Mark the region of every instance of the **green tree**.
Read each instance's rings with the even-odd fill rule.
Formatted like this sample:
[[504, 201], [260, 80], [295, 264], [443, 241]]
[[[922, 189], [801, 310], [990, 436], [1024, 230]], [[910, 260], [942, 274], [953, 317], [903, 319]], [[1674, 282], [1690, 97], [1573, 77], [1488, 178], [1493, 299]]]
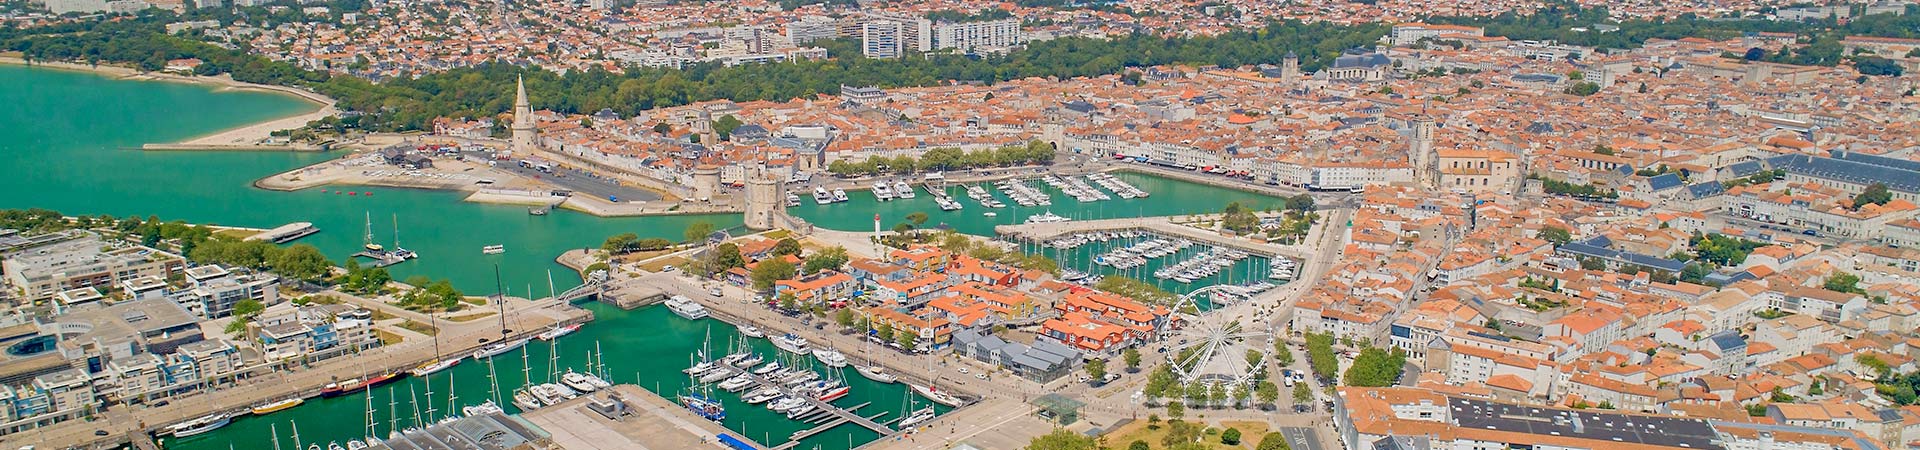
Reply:
[[1390, 386], [1397, 381], [1403, 370], [1405, 361], [1404, 353], [1397, 349], [1390, 352], [1377, 348], [1369, 347], [1362, 350], [1350, 366], [1344, 377], [1346, 385], [1368, 387], [1383, 387]]
[[1033, 438], [1027, 446], [1026, 450], [1094, 450], [1098, 448], [1097, 440], [1093, 437], [1055, 427], [1053, 431], [1041, 436]]
[[1292, 393], [1292, 398], [1295, 403], [1300, 404], [1305, 404], [1313, 401], [1313, 394], [1311, 389], [1306, 382], [1295, 383]]
[[296, 244], [274, 254], [269, 264], [274, 272], [292, 279], [304, 281], [311, 281], [316, 280], [327, 274], [332, 269], [332, 264], [315, 246], [303, 243]]
[[1295, 362], [1295, 358], [1289, 347], [1288, 342], [1282, 339], [1276, 339], [1274, 343], [1274, 352], [1276, 363], [1284, 367], [1290, 366]]
[[844, 247], [836, 246], [814, 252], [807, 256], [804, 262], [804, 272], [810, 274], [829, 269], [838, 270], [848, 262], [849, 257]]
[[1578, 96], [1590, 96], [1600, 91], [1601, 87], [1599, 84], [1586, 81], [1579, 81], [1571, 85], [1566, 89], [1565, 93]]
[[791, 238], [783, 238], [777, 241], [772, 251], [772, 255], [800, 255], [802, 250], [798, 242]]
[[796, 267], [791, 263], [779, 258], [768, 258], [757, 263], [749, 274], [755, 290], [764, 291], [772, 289], [776, 281], [790, 279], [796, 274]]
[[1086, 362], [1084, 368], [1088, 376], [1096, 380], [1102, 380], [1106, 374], [1106, 365], [1105, 360], [1099, 359], [1094, 359]]
[[925, 212], [915, 212], [907, 214], [906, 219], [913, 224], [914, 227], [921, 227], [929, 220], [929, 216]]
[[1142, 440], [1135, 440], [1128, 445], [1127, 450], [1151, 450], [1150, 445], [1146, 441]]
[[1552, 226], [1545, 226], [1539, 232], [1539, 237], [1552, 243], [1557, 246], [1564, 245], [1572, 241], [1572, 236], [1568, 230], [1560, 227]]
[[1863, 294], [1865, 291], [1857, 286], [1860, 281], [1859, 276], [1843, 271], [1836, 271], [1824, 280], [1823, 287], [1827, 290], [1844, 293], [1848, 293]]
[[778, 294], [776, 297], [777, 306], [783, 310], [788, 311], [797, 311], [799, 308], [798, 300], [791, 291], [785, 291]]
[[1873, 183], [1865, 188], [1862, 192], [1856, 195], [1853, 200], [1853, 208], [1856, 210], [1868, 204], [1880, 205], [1884, 205], [1892, 200], [1892, 196], [1888, 186], [1882, 183]]
[[[712, 258], [714, 262], [713, 269], [716, 272], [723, 272], [729, 269], [742, 267], [746, 267], [746, 262], [737, 245], [731, 242], [727, 242], [719, 245], [714, 248]], [[769, 258], [770, 261], [778, 258]]]
[[1259, 402], [1264, 405], [1272, 405], [1279, 397], [1279, 393], [1278, 386], [1270, 380], [1260, 380], [1255, 387], [1255, 395]]
[[715, 225], [709, 222], [702, 221], [689, 224], [685, 229], [683, 234], [687, 242], [699, 242], [704, 240], [715, 231]]
[[891, 323], [892, 322], [882, 322], [876, 331], [876, 337], [883, 341], [893, 341], [895, 335], [895, 331]]
[[727, 114], [720, 118], [712, 121], [711, 127], [722, 141], [730, 140], [730, 136], [733, 131], [745, 124], [732, 114]]
[[1269, 432], [1264, 435], [1256, 447], [1256, 450], [1291, 450], [1283, 434], [1278, 432]]
[[1129, 372], [1137, 371], [1142, 358], [1140, 353], [1137, 348], [1129, 347], [1122, 352], [1122, 358]]
[[1220, 438], [1220, 443], [1231, 446], [1238, 446], [1242, 438], [1242, 432], [1236, 428], [1230, 427], [1221, 433]]
[[921, 337], [917, 331], [911, 328], [896, 330], [896, 337], [901, 347], [907, 351], [911, 351], [915, 350]]
[[1306, 338], [1309, 367], [1317, 377], [1324, 379], [1331, 379], [1337, 370], [1337, 362], [1335, 353], [1332, 349], [1333, 337], [1328, 334], [1308, 334]]
[[852, 328], [854, 325], [856, 320], [856, 316], [850, 308], [840, 308], [835, 312], [834, 317], [835, 323], [844, 328]]
[[639, 237], [634, 233], [624, 233], [608, 237], [603, 243], [602, 250], [606, 251], [611, 254], [621, 254], [631, 250], [639, 242]]
[[1177, 419], [1184, 417], [1185, 407], [1180, 401], [1173, 401], [1166, 405], [1168, 416]]

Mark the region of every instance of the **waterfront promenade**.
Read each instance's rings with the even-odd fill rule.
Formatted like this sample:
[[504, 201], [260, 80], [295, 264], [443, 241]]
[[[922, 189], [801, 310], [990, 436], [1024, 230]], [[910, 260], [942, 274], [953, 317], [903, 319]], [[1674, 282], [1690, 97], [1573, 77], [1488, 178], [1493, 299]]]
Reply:
[[1309, 252], [1296, 246], [1286, 246], [1256, 241], [1241, 237], [1227, 236], [1214, 232], [1174, 223], [1167, 217], [1147, 217], [1143, 218], [1130, 218], [1008, 225], [995, 226], [996, 235], [1037, 242], [1072, 233], [1098, 231], [1133, 230], [1143, 230], [1166, 236], [1176, 237], [1249, 251], [1265, 256], [1282, 256], [1298, 259], [1305, 259], [1311, 256]]
[[[166, 406], [148, 407], [117, 405], [96, 415], [95, 421], [72, 421], [1, 437], [0, 448], [11, 448], [31, 444], [46, 448], [90, 447], [125, 442], [129, 433], [158, 429], [167, 425], [221, 411], [244, 413], [255, 404], [295, 396], [312, 397], [328, 382], [379, 374], [389, 370], [407, 370], [435, 357], [431, 339], [382, 322], [379, 329], [416, 337], [397, 344], [366, 351], [359, 355], [331, 359], [309, 366], [283, 370], [257, 366], [243, 370], [255, 374], [235, 384], [218, 386], [214, 390], [170, 399]], [[587, 320], [590, 314], [584, 310], [569, 307], [555, 308], [553, 302], [533, 302], [511, 298], [508, 302], [514, 338], [527, 337], [546, 330], [554, 324]], [[448, 355], [465, 355], [484, 345], [480, 339], [492, 340], [500, 337], [497, 318], [466, 322], [438, 321], [441, 349]], [[359, 298], [336, 292], [322, 293], [397, 317], [386, 322], [398, 322], [402, 319], [425, 323], [429, 319], [423, 314], [403, 310], [376, 300]], [[105, 430], [109, 436], [96, 436], [96, 430]]]

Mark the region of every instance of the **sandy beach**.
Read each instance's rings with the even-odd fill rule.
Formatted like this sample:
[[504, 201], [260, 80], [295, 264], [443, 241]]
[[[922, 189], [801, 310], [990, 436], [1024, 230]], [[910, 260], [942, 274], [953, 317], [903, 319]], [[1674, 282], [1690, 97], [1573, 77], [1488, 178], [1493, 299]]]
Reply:
[[309, 112], [229, 129], [179, 142], [148, 144], [146, 148], [152, 150], [319, 150], [310, 145], [261, 144], [272, 132], [302, 127], [308, 122], [337, 114], [336, 102], [331, 98], [300, 88], [257, 84], [237, 81], [225, 74], [209, 77], [180, 75], [142, 71], [128, 67], [108, 65], [92, 65], [64, 62], [34, 61], [30, 64], [16, 53], [0, 54], [0, 64], [6, 64], [89, 72], [127, 80], [179, 82], [218, 86], [220, 91], [231, 90], [247, 90], [278, 93], [293, 96], [314, 104], [318, 108]]

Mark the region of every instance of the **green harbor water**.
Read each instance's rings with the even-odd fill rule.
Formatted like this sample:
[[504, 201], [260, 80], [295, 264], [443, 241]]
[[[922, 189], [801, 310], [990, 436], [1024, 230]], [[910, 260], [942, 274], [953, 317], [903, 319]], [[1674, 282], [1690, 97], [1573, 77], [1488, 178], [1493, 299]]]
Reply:
[[[637, 385], [671, 399], [695, 381], [681, 372], [711, 334], [712, 354], [724, 355], [734, 350], [737, 337], [734, 327], [716, 319], [686, 320], [657, 305], [628, 311], [596, 303], [581, 305], [597, 314], [594, 322], [552, 344], [536, 340], [523, 349], [494, 357], [491, 369], [501, 390], [501, 404], [511, 404], [512, 389], [524, 385], [529, 375], [536, 382], [558, 382], [550, 376], [550, 354], [558, 350], [560, 373], [570, 369], [588, 373], [586, 363], [597, 344], [604, 359], [604, 371], [614, 383]], [[163, 439], [166, 448], [181, 450], [225, 450], [230, 448], [272, 449], [271, 434], [277, 432], [282, 448], [295, 449], [292, 430], [297, 423], [302, 445], [359, 439], [367, 434], [368, 396], [357, 394], [327, 399], [315, 398], [296, 408], [263, 416], [246, 416], [213, 433], [178, 440]], [[395, 423], [402, 429], [414, 426], [416, 414], [428, 424], [447, 413], [450, 385], [459, 405], [474, 405], [492, 398], [488, 363], [471, 359], [423, 380], [415, 376], [371, 391], [374, 434], [384, 438]], [[793, 433], [808, 427], [759, 405], [749, 405], [740, 400], [742, 394], [713, 389], [726, 406], [725, 427], [764, 445], [775, 446], [785, 443]], [[852, 394], [833, 403], [844, 408], [871, 402], [856, 412], [868, 416], [888, 412], [879, 421], [895, 420], [910, 406], [918, 409], [929, 402], [908, 392], [905, 384], [881, 384], [862, 377], [851, 366], [837, 370], [852, 388]], [[878, 438], [876, 433], [848, 423], [802, 441], [800, 448], [846, 449]], [[749, 339], [748, 346], [771, 362], [788, 354], [773, 347], [766, 339]], [[856, 362], [891, 356], [891, 351], [874, 347], [866, 357], [857, 349], [840, 349]], [[816, 372], [835, 370], [816, 365]], [[937, 406], [939, 414], [950, 410]], [[436, 411], [427, 412], [430, 403]]]
[[1159, 269], [1186, 261], [1214, 247], [1210, 245], [1198, 243], [1162, 257], [1149, 259], [1145, 265], [1123, 269], [1098, 263], [1098, 258], [1105, 253], [1159, 237], [1142, 233], [1131, 237], [1115, 237], [1105, 241], [1096, 240], [1072, 249], [1060, 249], [1042, 244], [1029, 244], [1024, 246], [1026, 252], [1043, 254], [1057, 261], [1061, 268], [1105, 276], [1118, 275], [1148, 282], [1175, 294], [1183, 294], [1203, 287], [1223, 284], [1243, 286], [1261, 282], [1281, 284], [1285, 281], [1268, 279], [1270, 261], [1267, 257], [1254, 255], [1236, 262], [1230, 267], [1221, 269], [1215, 274], [1184, 282], [1171, 278], [1159, 278], [1154, 275]]
[[[549, 269], [558, 290], [579, 284], [579, 278], [552, 260], [565, 249], [597, 247], [607, 236], [627, 232], [678, 240], [688, 224], [704, 220], [725, 228], [741, 223], [738, 215], [600, 218], [558, 209], [546, 216], [530, 216], [524, 207], [467, 203], [460, 193], [404, 189], [349, 187], [277, 192], [250, 187], [256, 179], [339, 156], [332, 154], [273, 152], [153, 152], [137, 150], [144, 143], [177, 141], [262, 120], [310, 111], [316, 106], [285, 95], [255, 92], [215, 92], [213, 87], [183, 83], [123, 81], [89, 73], [0, 65], [0, 121], [0, 165], [0, 208], [47, 208], [73, 215], [156, 215], [165, 220], [263, 228], [304, 221], [314, 223], [322, 231], [296, 242], [313, 244], [339, 262], [362, 246], [370, 214], [376, 240], [391, 246], [398, 217], [400, 244], [421, 254], [422, 258], [390, 267], [397, 280], [416, 274], [448, 279], [470, 294], [491, 293], [494, 288], [492, 265], [499, 264], [507, 287], [515, 295], [546, 296]], [[481, 248], [493, 244], [505, 245], [505, 254], [483, 256]], [[334, 193], [342, 189], [363, 194], [350, 196]]]
[[[1116, 195], [1110, 200], [1082, 203], [1033, 176], [1026, 182], [1053, 197], [1049, 206], [1021, 207], [990, 183], [981, 184], [990, 194], [1005, 204], [1005, 208], [987, 208], [966, 195], [964, 188], [956, 185], [948, 188], [948, 192], [964, 206], [962, 210], [942, 212], [926, 189], [916, 185], [916, 198], [879, 201], [869, 190], [847, 191], [849, 201], [824, 205], [815, 204], [806, 192], [795, 192], [802, 198], [802, 205], [788, 208], [789, 212], [820, 227], [845, 231], [873, 231], [873, 214], [880, 214], [882, 230], [891, 230], [913, 212], [925, 212], [930, 218], [922, 227], [929, 228], [945, 225], [959, 232], [983, 236], [993, 236], [993, 226], [1022, 223], [1030, 216], [1049, 212], [1076, 220], [1102, 219], [1220, 212], [1230, 202], [1238, 202], [1250, 208], [1284, 207], [1282, 199], [1252, 192], [1222, 188], [1138, 173], [1116, 173], [1115, 177], [1149, 193], [1147, 198], [1123, 199]], [[996, 213], [994, 217], [984, 216], [988, 212]]]

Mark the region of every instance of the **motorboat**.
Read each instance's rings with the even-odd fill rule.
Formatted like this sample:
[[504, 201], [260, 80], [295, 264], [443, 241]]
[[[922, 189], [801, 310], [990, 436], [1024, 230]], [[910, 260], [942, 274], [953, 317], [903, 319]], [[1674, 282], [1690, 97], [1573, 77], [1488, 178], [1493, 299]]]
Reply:
[[697, 376], [713, 370], [717, 368], [718, 363], [711, 361], [703, 361], [686, 369], [683, 369], [683, 373], [692, 376]]
[[673, 313], [689, 320], [698, 320], [710, 316], [705, 307], [692, 299], [678, 295], [674, 295], [664, 302]]
[[791, 419], [795, 419], [812, 411], [817, 408], [812, 404], [804, 402], [795, 407], [787, 410], [786, 413], [787, 417]]
[[251, 410], [252, 414], [257, 415], [264, 415], [284, 410], [298, 406], [304, 403], [304, 399], [296, 397], [254, 406]]
[[738, 332], [742, 335], [754, 338], [764, 338], [765, 334], [758, 328], [754, 326], [748, 325], [739, 327]]
[[781, 370], [783, 367], [779, 361], [773, 361], [752, 371], [753, 374], [762, 376]]
[[801, 201], [800, 197], [794, 194], [790, 193], [786, 195], [786, 206], [792, 207], [801, 205]]
[[527, 339], [514, 340], [516, 341], [500, 342], [488, 346], [476, 351], [472, 357], [477, 360], [484, 360], [502, 354], [518, 349], [526, 345], [530, 341]]
[[718, 387], [729, 392], [736, 392], [745, 389], [755, 383], [749, 375], [742, 374], [727, 379], [719, 384]]
[[822, 187], [815, 187], [812, 196], [816, 204], [828, 204], [834, 202], [832, 195], [827, 190]]
[[225, 413], [217, 413], [204, 416], [168, 427], [169, 433], [176, 438], [182, 438], [206, 433], [223, 427], [230, 423], [231, 417]]
[[912, 188], [904, 182], [900, 181], [896, 181], [893, 185], [893, 190], [896, 197], [902, 199], [912, 199], [916, 197], [916, 194]]
[[878, 200], [883, 201], [893, 200], [894, 196], [892, 188], [884, 181], [882, 182], [876, 182], [872, 190], [873, 193]]
[[486, 415], [504, 413], [502, 408], [491, 400], [487, 400], [481, 404], [461, 407], [463, 415], [469, 417]]
[[806, 404], [806, 400], [798, 397], [786, 397], [775, 400], [768, 404], [768, 408], [773, 411], [779, 413], [783, 413], [791, 410], [795, 408]]
[[960, 407], [964, 405], [964, 401], [958, 398], [939, 390], [931, 385], [923, 385], [913, 384], [912, 388], [914, 392], [928, 399], [938, 403], [952, 407]]
[[743, 401], [749, 404], [759, 404], [779, 398], [783, 395], [778, 388], [770, 387], [755, 390], [743, 397]]
[[577, 331], [582, 325], [578, 323], [561, 326], [557, 326], [545, 332], [538, 334], [537, 338], [541, 340], [550, 341]]
[[491, 255], [504, 253], [504, 245], [498, 244], [493, 245], [488, 245], [483, 247], [483, 254]]
[[829, 348], [812, 349], [812, 355], [822, 363], [830, 367], [840, 368], [848, 365], [848, 360], [844, 355], [836, 350]]
[[592, 376], [576, 372], [568, 371], [561, 376], [561, 383], [568, 387], [581, 392], [591, 392], [599, 390], [602, 387], [588, 379]]
[[830, 402], [846, 396], [850, 393], [850, 387], [846, 386], [838, 386], [838, 387], [827, 389], [819, 394], [817, 398], [824, 402]]
[[849, 200], [847, 195], [844, 190], [840, 189], [835, 189], [832, 191], [833, 201], [836, 202], [845, 202]]
[[1030, 216], [1025, 222], [1031, 224], [1038, 223], [1057, 223], [1070, 221], [1071, 219], [1063, 216], [1059, 216], [1049, 212]]
[[748, 354], [748, 355], [733, 362], [733, 366], [742, 368], [753, 367], [764, 361], [763, 357], [757, 354]]
[[701, 383], [712, 383], [727, 379], [735, 375], [732, 371], [721, 368], [716, 368], [716, 369], [700, 376], [698, 381]]
[[792, 333], [788, 333], [771, 339], [774, 345], [781, 350], [800, 355], [805, 355], [809, 354], [808, 343], [806, 339]]
[[522, 389], [516, 391], [513, 396], [511, 403], [522, 412], [532, 411], [546, 406], [528, 390]]

